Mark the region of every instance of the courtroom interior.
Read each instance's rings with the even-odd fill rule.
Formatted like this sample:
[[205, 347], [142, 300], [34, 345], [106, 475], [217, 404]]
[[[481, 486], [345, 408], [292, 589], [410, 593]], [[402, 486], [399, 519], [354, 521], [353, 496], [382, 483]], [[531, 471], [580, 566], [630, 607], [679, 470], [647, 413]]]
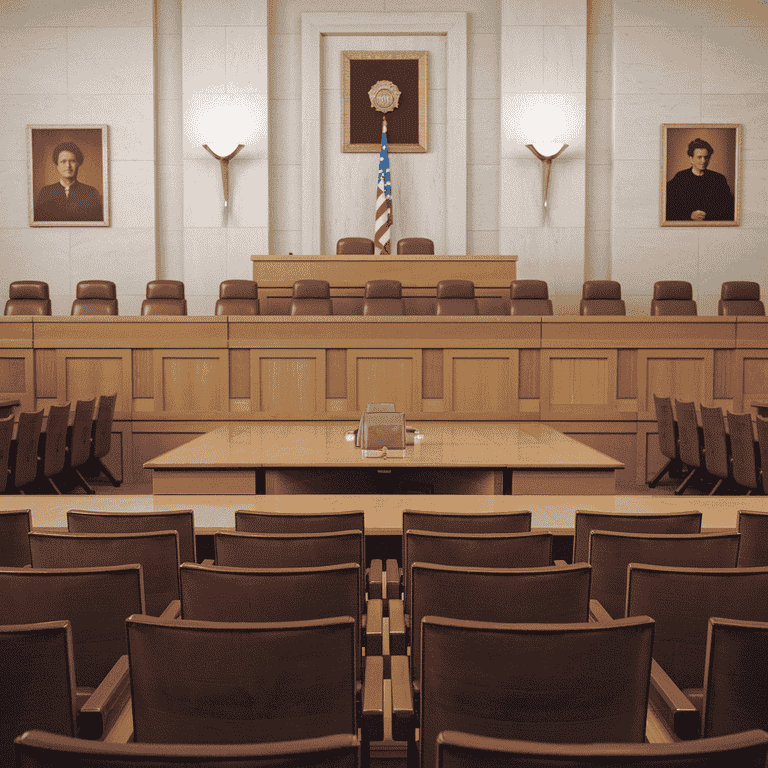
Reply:
[[[768, 4], [755, 0], [241, 0], [63, 0], [3, 0], [0, 16], [0, 165], [3, 201], [0, 227], [0, 431], [0, 657], [25, 660], [24, 673], [0, 663], [0, 681], [26, 676], [46, 697], [33, 718], [0, 701], [0, 765], [47, 765], [79, 755], [105, 761], [141, 759], [287, 765], [468, 766], [650, 758], [648, 742], [669, 760], [766, 765], [768, 704], [748, 698], [763, 671], [732, 661], [768, 652], [768, 24]], [[308, 679], [252, 660], [302, 655]], [[99, 649], [88, 643], [103, 613], [105, 628]], [[549, 653], [562, 661], [542, 683]], [[526, 689], [525, 705], [504, 691]]]

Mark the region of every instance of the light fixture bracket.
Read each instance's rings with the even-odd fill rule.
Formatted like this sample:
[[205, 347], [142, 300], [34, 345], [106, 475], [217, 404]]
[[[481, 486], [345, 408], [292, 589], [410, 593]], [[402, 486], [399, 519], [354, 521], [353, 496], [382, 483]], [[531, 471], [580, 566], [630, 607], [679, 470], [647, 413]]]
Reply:
[[223, 157], [213, 152], [207, 144], [202, 146], [215, 158], [220, 161], [224, 194], [224, 206], [228, 208], [229, 186], [229, 170], [228, 172], [229, 161], [235, 157], [244, 147], [246, 145], [239, 144], [235, 150], [228, 155]]
[[552, 161], [558, 157], [569, 145], [564, 143], [558, 151], [551, 155], [543, 155], [535, 148], [534, 144], [527, 144], [526, 147], [542, 162], [543, 170], [543, 206], [547, 210], [547, 202], [549, 182], [551, 170]]

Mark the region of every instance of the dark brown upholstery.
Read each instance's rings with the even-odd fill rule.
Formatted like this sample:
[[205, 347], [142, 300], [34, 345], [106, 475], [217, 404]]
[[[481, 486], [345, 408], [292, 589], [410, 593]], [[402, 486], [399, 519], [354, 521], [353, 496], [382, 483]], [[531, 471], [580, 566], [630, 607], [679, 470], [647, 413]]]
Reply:
[[127, 511], [113, 512], [78, 510], [67, 511], [67, 524], [69, 533], [137, 533], [175, 530], [178, 535], [180, 562], [196, 562], [193, 509], [183, 510], [138, 512]]
[[374, 255], [374, 241], [368, 238], [358, 237], [347, 237], [337, 241], [336, 255]]
[[118, 303], [116, 295], [116, 286], [114, 282], [103, 280], [87, 280], [78, 282], [76, 289], [76, 298], [72, 305], [71, 315], [118, 315]]
[[418, 237], [401, 238], [397, 244], [397, 254], [424, 255], [434, 254], [434, 243], [431, 239]]
[[199, 765], [208, 768], [341, 768], [360, 768], [360, 744], [354, 735], [335, 735], [312, 739], [299, 739], [276, 743], [235, 745], [231, 744], [182, 745], [150, 744], [118, 744], [88, 741], [33, 730], [16, 739], [16, 754], [19, 768], [58, 768], [65, 765], [69, 768], [92, 768], [96, 765], [106, 768], [156, 768], [159, 764], [166, 768], [187, 768], [191, 765]]
[[580, 315], [585, 316], [614, 315], [626, 315], [625, 303], [621, 298], [621, 287], [618, 282], [609, 280], [584, 281], [582, 298], [580, 305]]
[[763, 730], [716, 738], [667, 744], [577, 744], [569, 745], [487, 738], [453, 731], [443, 731], [437, 738], [437, 768], [575, 768], [586, 768], [590, 766], [609, 766], [617, 768], [719, 768], [738, 765], [744, 768], [763, 768], [768, 752], [768, 735]]
[[765, 316], [765, 308], [763, 303], [760, 299], [760, 284], [752, 281], [729, 281], [723, 283], [721, 287], [721, 297], [718, 304], [718, 314], [722, 316]]
[[97, 399], [87, 400], [77, 400], [75, 407], [74, 423], [68, 430], [66, 472], [68, 478], [76, 485], [83, 487], [86, 492], [91, 494], [95, 493], [82, 474], [81, 470], [88, 461], [90, 456], [95, 403]]
[[680, 460], [689, 468], [689, 472], [675, 491], [678, 495], [682, 494], [687, 486], [695, 477], [704, 475], [703, 444], [703, 434], [699, 434], [698, 421], [694, 402], [679, 401], [675, 399], [676, 420], [678, 427]]
[[573, 559], [573, 563], [588, 562], [590, 535], [593, 530], [609, 531], [618, 533], [681, 534], [701, 533], [702, 513], [696, 511], [676, 513], [618, 513], [577, 510], [575, 514], [575, 524]]
[[294, 282], [290, 314], [294, 316], [305, 315], [333, 315], [330, 295], [330, 287], [328, 282], [323, 280], [299, 280]]
[[31, 511], [28, 509], [0, 511], [0, 567], [21, 567], [31, 563], [31, 555], [29, 545], [28, 534], [31, 529]]
[[219, 297], [215, 306], [215, 315], [219, 316], [230, 315], [239, 315], [256, 316], [260, 314], [260, 307], [258, 297], [258, 286], [256, 281], [232, 279], [220, 282]]
[[625, 615], [626, 583], [627, 568], [630, 563], [644, 563], [663, 566], [700, 568], [731, 568], [736, 567], [740, 535], [736, 533], [667, 534], [622, 533], [594, 530], [590, 534], [589, 561], [593, 568], [591, 598], [598, 600], [613, 618], [619, 618]]
[[402, 296], [402, 286], [399, 280], [369, 280], [365, 287], [365, 298], [363, 308], [363, 314], [376, 316], [399, 315], [405, 315], [405, 306]]
[[354, 618], [344, 617], [299, 623], [228, 623], [162, 620], [154, 617], [132, 616], [127, 622], [135, 742], [203, 744], [216, 742], [225, 744], [285, 741], [300, 737], [311, 738], [340, 733], [356, 734], [356, 659]]
[[187, 315], [187, 304], [185, 298], [183, 281], [169, 280], [155, 280], [147, 283], [146, 292], [146, 299], [142, 302], [141, 315], [170, 315], [183, 316]]
[[751, 493], [759, 488], [760, 457], [759, 444], [755, 441], [751, 414], [733, 414], [727, 410], [726, 414], [729, 430], [732, 458], [733, 480]]
[[651, 305], [651, 316], [697, 316], [696, 302], [692, 299], [692, 285], [686, 281], [659, 281], [654, 284], [654, 290]]
[[468, 280], [442, 280], [437, 284], [436, 305], [436, 314], [454, 316], [478, 315], [479, 311], [477, 301], [475, 297], [473, 282]]
[[115, 566], [136, 562], [142, 566], [142, 571], [147, 614], [159, 616], [171, 601], [179, 599], [178, 572], [178, 552], [177, 535], [175, 531], [162, 532], [98, 534], [80, 533], [53, 533], [31, 532], [29, 536], [33, 568], [89, 568]]
[[17, 490], [25, 488], [37, 478], [38, 452], [44, 414], [44, 410], [42, 407], [39, 411], [33, 412], [22, 411], [19, 416], [16, 438], [12, 444], [9, 460], [11, 468], [11, 479], [12, 487]]
[[515, 316], [551, 316], [553, 312], [552, 303], [548, 295], [548, 286], [546, 282], [541, 280], [514, 280], [510, 285], [510, 315]]
[[3, 493], [9, 487], [11, 471], [11, 465], [10, 461], [11, 447], [13, 440], [13, 434], [15, 423], [15, 416], [11, 414], [4, 418], [0, 418], [0, 493]]
[[9, 287], [9, 298], [5, 306], [4, 315], [41, 315], [50, 316], [52, 311], [48, 284], [41, 281], [24, 280], [12, 282]]
[[761, 467], [761, 484], [764, 493], [768, 495], [768, 420], [758, 415], [756, 417], [756, 428], [757, 432]]
[[521, 738], [551, 743], [644, 742], [654, 631], [654, 621], [647, 617], [602, 623], [548, 624], [502, 624], [460, 621], [432, 616], [423, 619], [421, 636], [422, 650], [420, 720], [421, 768], [429, 768], [436, 764], [436, 742], [439, 731], [458, 730], [482, 736], [501, 737], [513, 733]]
[[681, 471], [684, 467], [679, 455], [679, 438], [678, 427], [672, 407], [671, 397], [659, 397], [653, 394], [657, 419], [658, 438], [660, 451], [668, 460], [648, 484], [650, 488], [654, 488], [665, 474], [675, 471]]
[[757, 567], [768, 566], [768, 512], [744, 510], [739, 510], [737, 517], [737, 529], [741, 535], [737, 567]]
[[60, 405], [51, 405], [49, 408], [45, 432], [41, 434], [39, 446], [39, 454], [42, 460], [41, 470], [42, 474], [41, 479], [47, 480], [56, 493], [62, 493], [57, 484], [58, 477], [64, 470], [66, 458], [67, 430], [70, 411], [70, 402]]
[[133, 613], [141, 613], [145, 607], [140, 566], [133, 564], [102, 568], [28, 569], [0, 569], [0, 593], [4, 594], [0, 606], [0, 624], [28, 624], [50, 621], [69, 620], [72, 630], [77, 686], [96, 688], [120, 657], [126, 653], [125, 618]]
[[708, 474], [717, 480], [709, 495], [714, 495], [721, 485], [731, 477], [730, 464], [730, 440], [725, 428], [725, 421], [721, 407], [710, 407], [700, 404], [700, 409], [703, 435], [705, 468]]
[[110, 395], [100, 395], [96, 415], [92, 427], [91, 453], [86, 466], [82, 471], [89, 476], [98, 477], [101, 473], [105, 474], [113, 486], [119, 487], [122, 482], [115, 479], [110, 471], [102, 460], [111, 451], [112, 431], [117, 393]]
[[76, 735], [76, 695], [72, 643], [72, 631], [69, 622], [64, 620], [41, 623], [0, 626], [0, 749], [0, 766], [14, 766], [14, 739], [28, 729], [39, 728], [72, 737]]

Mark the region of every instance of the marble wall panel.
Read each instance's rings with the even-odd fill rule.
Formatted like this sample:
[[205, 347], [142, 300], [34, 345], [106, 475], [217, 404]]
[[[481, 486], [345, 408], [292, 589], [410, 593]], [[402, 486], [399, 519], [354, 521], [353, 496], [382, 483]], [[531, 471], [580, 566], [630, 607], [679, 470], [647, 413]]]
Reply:
[[499, 34], [501, 26], [501, 3], [494, 0], [426, 0], [385, 0], [385, 12], [401, 13], [406, 12], [465, 12], [470, 15], [469, 34], [475, 34], [492, 33]]
[[497, 99], [501, 90], [500, 69], [501, 42], [500, 35], [496, 34], [471, 34], [469, 38], [468, 61], [468, 99]]
[[572, 92], [582, 94], [586, 92], [586, 26], [558, 26], [543, 26], [543, 90], [547, 92], [565, 93]]
[[743, 163], [742, 188], [747, 193], [742, 197], [741, 210], [741, 226], [748, 228], [759, 228], [768, 229], [768, 185], [768, 161], [751, 161]]
[[254, 93], [268, 95], [267, 58], [267, 29], [265, 25], [261, 27], [226, 27], [226, 81], [228, 93]]
[[196, 296], [217, 296], [219, 283], [226, 278], [227, 252], [227, 233], [222, 227], [204, 228], [195, 228], [187, 227], [184, 232], [184, 272], [185, 292], [188, 298]]
[[510, 26], [504, 25], [501, 32], [501, 48], [503, 52], [503, 65], [501, 69], [501, 93], [536, 93], [544, 90], [544, 28], [540, 26]]
[[504, 9], [504, 24], [523, 26], [528, 25], [574, 25], [578, 26], [584, 23], [584, 5], [578, 0], [505, 0]]
[[157, 34], [157, 63], [156, 67], [157, 87], [157, 93], [162, 98], [167, 98], [172, 95], [181, 94], [182, 90], [182, 37], [180, 32], [175, 34]]
[[587, 123], [585, 142], [586, 161], [588, 165], [611, 165], [613, 157], [613, 125], [614, 101], [610, 99], [590, 99], [588, 103], [586, 119]]
[[583, 158], [565, 157], [561, 156], [553, 165], [548, 192], [548, 216], [550, 226], [557, 228], [576, 227], [584, 228], [585, 216], [585, 162]]
[[[301, 118], [301, 99], [272, 99], [269, 104], [270, 136], [272, 137], [269, 144], [270, 163], [277, 165], [301, 165], [301, 146], [302, 125]], [[337, 106], [336, 113], [339, 111]]]
[[183, 165], [157, 165], [157, 193], [160, 204], [158, 211], [158, 230], [183, 230]]
[[239, 228], [231, 227], [227, 229], [227, 240], [226, 279], [253, 279], [253, 263], [250, 258], [253, 255], [270, 253], [269, 248], [269, 231], [268, 226], [256, 228]]
[[[301, 14], [305, 12], [311, 13], [324, 12], [354, 13], [359, 12], [381, 12], [383, 9], [381, 0], [269, 0], [268, 22], [270, 34], [301, 34]], [[409, 10], [415, 10], [412, 6]]]
[[267, 4], [263, 2], [232, 2], [232, 0], [183, 0], [182, 5], [182, 23], [185, 29], [189, 27], [207, 27], [215, 18], [217, 25], [235, 27], [267, 26]]
[[[302, 169], [301, 165], [275, 165], [270, 168], [270, 228], [274, 231], [301, 231], [301, 219]], [[291, 249], [295, 253], [300, 253], [300, 250]]]
[[270, 229], [270, 241], [268, 254], [281, 254], [286, 255], [291, 253], [298, 254], [301, 252], [301, 230], [278, 230]]
[[3, 204], [0, 208], [0, 228], [23, 228], [28, 225], [29, 209], [28, 199], [29, 195], [29, 187], [26, 161], [0, 161], [0, 187], [3, 191]]
[[610, 165], [591, 165], [587, 176], [585, 193], [586, 225], [588, 231], [597, 230], [610, 230], [612, 222], [612, 190], [613, 170]]
[[70, 233], [74, 231], [68, 228], [15, 228], [11, 229], [0, 229], [0, 251], [3, 255], [2, 262], [2, 285], [6, 285], [14, 280], [23, 279], [32, 279], [41, 280], [49, 283], [51, 295], [64, 295], [71, 303], [69, 267], [70, 263]]
[[612, 213], [614, 226], [624, 228], [641, 228], [656, 229], [660, 222], [660, 208], [659, 163], [651, 160], [616, 160], [613, 166], [613, 190]]
[[116, 229], [127, 228], [140, 228], [155, 220], [154, 202], [155, 182], [155, 170], [153, 161], [112, 161], [111, 166], [110, 189], [111, 227]]
[[68, 100], [65, 95], [1, 95], [0, 100], [0, 161], [24, 161], [26, 167], [27, 149], [27, 140], [26, 125], [62, 124], [67, 122]]
[[167, 229], [159, 229], [157, 236], [159, 256], [158, 273], [158, 279], [174, 279], [183, 281], [184, 275], [184, 229], [173, 230]]
[[269, 187], [268, 180], [269, 169], [265, 150], [250, 150], [246, 147], [237, 157], [237, 161], [230, 164], [229, 181], [229, 210], [227, 227], [256, 228], [268, 226]]
[[155, 13], [158, 35], [181, 35], [182, 29], [181, 0], [158, 0], [155, 4]]
[[732, 27], [704, 28], [702, 37], [701, 62], [702, 93], [737, 94], [768, 93], [768, 26], [762, 27]]
[[189, 26], [185, 25], [182, 37], [182, 50], [183, 92], [187, 95], [201, 93], [212, 94], [216, 93], [223, 94], [227, 91], [226, 72], [226, 26]]
[[585, 235], [585, 265], [584, 280], [604, 279], [611, 277], [611, 231], [594, 229], [587, 227]]
[[269, 91], [270, 99], [301, 99], [301, 34], [282, 34], [272, 35], [271, 30], [268, 37], [269, 85]]
[[468, 255], [498, 255], [501, 253], [499, 243], [499, 230], [468, 230]]
[[64, 94], [68, 93], [67, 72], [67, 29], [62, 27], [48, 28], [31, 28], [16, 27], [0, 29], [0, 51], [2, 49], [3, 77], [0, 81], [0, 94]]
[[202, 159], [185, 159], [184, 166], [184, 193], [183, 197], [184, 213], [184, 225], [186, 229], [219, 227], [223, 227], [225, 212], [220, 167], [218, 163], [212, 158]]
[[183, 161], [182, 151], [183, 141], [183, 113], [182, 100], [179, 92], [179, 98], [158, 99], [156, 113], [157, 151], [157, 162], [159, 166], [168, 165], [182, 165]]
[[500, 169], [498, 165], [469, 165], [467, 173], [467, 228], [471, 230], [498, 230], [499, 180]]
[[768, 8], [750, 0], [731, 0], [726, 3], [703, 3], [698, 0], [662, 0], [650, 4], [645, 0], [614, 0], [614, 17], [616, 26], [689, 26], [693, 23], [709, 26], [732, 26], [736, 27], [757, 26], [768, 23]]
[[470, 99], [468, 103], [468, 164], [473, 165], [498, 165], [500, 158], [499, 99]]
[[701, 121], [707, 123], [739, 123], [745, 125], [743, 141], [743, 157], [744, 161], [768, 160], [768, 96], [764, 94], [729, 94], [721, 95], [704, 93], [701, 97]]

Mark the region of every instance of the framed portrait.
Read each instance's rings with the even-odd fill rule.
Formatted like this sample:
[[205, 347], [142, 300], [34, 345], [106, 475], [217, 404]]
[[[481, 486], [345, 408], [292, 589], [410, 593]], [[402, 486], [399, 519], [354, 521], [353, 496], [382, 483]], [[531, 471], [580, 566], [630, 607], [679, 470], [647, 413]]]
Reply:
[[27, 129], [29, 194], [29, 222], [32, 227], [110, 226], [109, 186], [109, 150], [107, 125], [29, 125]]
[[[341, 51], [341, 76], [342, 152], [379, 152], [381, 147], [382, 117], [387, 119], [387, 145], [389, 153], [428, 152], [428, 51]], [[394, 84], [399, 94], [384, 113], [373, 107], [370, 92], [382, 81]], [[391, 91], [383, 89], [378, 100], [391, 101]]]
[[739, 226], [741, 213], [741, 166], [743, 125], [737, 124], [663, 124], [661, 140], [661, 159], [660, 212], [661, 226]]

